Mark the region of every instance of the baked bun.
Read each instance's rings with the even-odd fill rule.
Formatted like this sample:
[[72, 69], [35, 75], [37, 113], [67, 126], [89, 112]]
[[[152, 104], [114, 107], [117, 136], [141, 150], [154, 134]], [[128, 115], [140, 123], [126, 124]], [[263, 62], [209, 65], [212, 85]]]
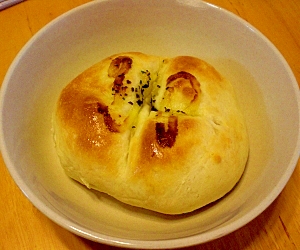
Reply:
[[220, 198], [230, 191], [240, 179], [247, 161], [249, 148], [246, 127], [237, 103], [232, 85], [219, 74], [212, 66], [201, 60], [193, 57], [183, 56], [172, 58], [164, 58], [137, 53], [123, 53], [106, 58], [85, 71], [77, 77], [62, 90], [53, 119], [54, 138], [59, 159], [68, 176], [91, 188], [106, 193], [127, 204], [167, 214], [180, 214], [193, 211]]

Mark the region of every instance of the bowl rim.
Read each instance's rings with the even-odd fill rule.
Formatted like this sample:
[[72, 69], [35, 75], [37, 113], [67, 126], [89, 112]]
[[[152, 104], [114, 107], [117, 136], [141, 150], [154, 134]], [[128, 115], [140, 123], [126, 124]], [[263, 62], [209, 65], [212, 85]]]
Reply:
[[[298, 132], [297, 144], [295, 148], [287, 169], [279, 181], [270, 194], [266, 197], [254, 208], [240, 218], [220, 228], [208, 230], [199, 234], [188, 236], [181, 238], [161, 240], [138, 240], [121, 238], [93, 232], [83, 226], [78, 225], [77, 223], [69, 220], [62, 215], [57, 213], [51, 208], [47, 207], [31, 190], [20, 176], [12, 161], [6, 146], [5, 133], [3, 126], [4, 119], [3, 114], [5, 94], [9, 86], [9, 82], [12, 75], [21, 58], [37, 39], [41, 36], [50, 28], [70, 16], [75, 14], [85, 8], [89, 8], [94, 5], [100, 4], [103, 2], [112, 2], [109, 0], [96, 0], [81, 5], [70, 10], [55, 18], [39, 30], [23, 47], [19, 52], [11, 64], [5, 76], [0, 91], [0, 148], [4, 162], [11, 176], [21, 191], [34, 206], [45, 215], [57, 224], [75, 234], [84, 238], [97, 242], [118, 247], [152, 249], [157, 249], [185, 247], [207, 242], [224, 236], [237, 230], [247, 224], [254, 219], [266, 209], [279, 195], [289, 180], [295, 169], [300, 156], [300, 125]], [[296, 79], [290, 67], [285, 59], [276, 47], [262, 33], [249, 23], [235, 14], [225, 9], [201, 0], [198, 4], [217, 9], [236, 21], [242, 24], [252, 31], [270, 47], [284, 66], [285, 70], [288, 74], [296, 97], [298, 110], [300, 110], [300, 102], [299, 87]], [[183, 4], [189, 5], [190, 0], [173, 0], [173, 2], [179, 2]], [[116, 3], [121, 0], [115, 0]], [[300, 123], [300, 117], [297, 122]]]

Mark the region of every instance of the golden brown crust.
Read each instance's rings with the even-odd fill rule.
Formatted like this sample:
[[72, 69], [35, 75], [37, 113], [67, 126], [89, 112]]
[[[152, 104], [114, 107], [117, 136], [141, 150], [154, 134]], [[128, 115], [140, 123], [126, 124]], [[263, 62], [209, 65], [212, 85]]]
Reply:
[[122, 53], [105, 59], [85, 71], [64, 88], [59, 99], [53, 121], [56, 148], [62, 164], [68, 175], [89, 187], [109, 194], [125, 203], [168, 214], [178, 214], [192, 211], [220, 198], [232, 189], [242, 175], [247, 159], [249, 147], [246, 129], [242, 116], [237, 104], [232, 86], [211, 66], [198, 58], [183, 56], [172, 58], [163, 58], [145, 55], [140, 53]]

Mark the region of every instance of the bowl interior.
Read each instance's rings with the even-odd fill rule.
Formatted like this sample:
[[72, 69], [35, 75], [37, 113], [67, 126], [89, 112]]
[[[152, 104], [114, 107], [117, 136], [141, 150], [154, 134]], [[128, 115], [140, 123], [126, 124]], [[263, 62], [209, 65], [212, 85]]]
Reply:
[[[1, 114], [2, 151], [6, 164], [17, 184], [38, 209], [62, 226], [84, 237], [100, 242], [131, 247], [158, 248], [190, 245], [214, 239], [230, 232], [247, 223], [265, 209], [278, 195], [288, 180], [295, 166], [299, 150], [299, 103], [297, 83], [285, 61], [272, 44], [250, 25], [218, 7], [199, 1], [178, 0], [152, 1], [115, 0], [117, 1], [94, 1], [75, 9], [60, 17], [40, 31], [23, 49], [12, 64], [3, 84]], [[63, 87], [82, 71], [109, 55], [127, 51], [138, 51], [150, 54], [167, 56], [190, 55], [204, 59], [231, 81], [235, 88], [248, 128], [250, 140], [250, 154], [245, 173], [235, 189], [218, 202], [189, 214], [178, 216], [168, 216], [125, 205], [104, 194], [89, 190], [67, 177], [60, 166], [54, 148], [51, 130], [51, 119], [56, 101]]]

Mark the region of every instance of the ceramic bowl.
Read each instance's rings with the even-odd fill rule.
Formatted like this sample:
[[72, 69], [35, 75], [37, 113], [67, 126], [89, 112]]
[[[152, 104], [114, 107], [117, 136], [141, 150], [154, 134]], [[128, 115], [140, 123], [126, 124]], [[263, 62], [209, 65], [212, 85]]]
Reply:
[[[91, 240], [112, 245], [133, 248], [170, 248], [188, 246], [205, 242], [221, 237], [243, 226], [265, 210], [280, 193], [291, 176], [299, 156], [299, 102], [298, 85], [286, 61], [274, 46], [256, 29], [240, 18], [216, 6], [196, 0], [168, 0], [160, 1], [138, 0], [113, 0], [111, 1], [93, 1], [72, 10], [56, 19], [42, 29], [27, 43], [14, 60], [5, 78], [1, 92], [1, 111], [0, 115], [1, 150], [7, 167], [13, 179], [28, 198], [38, 209], [56, 223], [76, 234]], [[169, 57], [179, 55], [192, 55], [203, 59], [211, 64], [234, 85], [248, 127], [250, 142], [250, 154], [244, 175], [233, 191], [217, 202], [204, 208], [188, 214], [179, 216], [168, 216], [125, 205], [104, 194], [89, 190], [67, 177], [60, 166], [54, 148], [51, 129], [51, 116], [61, 89], [76, 76], [91, 65], [112, 54], [129, 51], [139, 51], [144, 53]]]

